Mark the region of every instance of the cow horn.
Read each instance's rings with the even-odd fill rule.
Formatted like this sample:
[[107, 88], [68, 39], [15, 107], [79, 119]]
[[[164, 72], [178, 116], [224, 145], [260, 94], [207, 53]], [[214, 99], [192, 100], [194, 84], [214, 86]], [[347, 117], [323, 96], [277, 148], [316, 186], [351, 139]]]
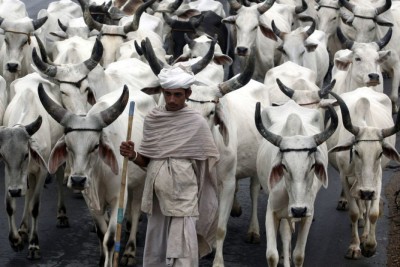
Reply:
[[257, 7], [257, 11], [258, 10], [260, 14], [263, 14], [271, 8], [275, 1], [276, 0], [266, 0], [265, 2]]
[[58, 24], [61, 29], [65, 32], [67, 31], [68, 27], [63, 24], [62, 23], [59, 18], [58, 20]]
[[33, 26], [34, 30], [37, 30], [38, 29], [47, 21], [48, 17], [46, 16], [44, 17], [39, 19], [33, 20], [32, 21]]
[[351, 50], [354, 44], [354, 41], [351, 41], [346, 38], [341, 30], [341, 28], [339, 27], [337, 27], [337, 34], [338, 38], [343, 45], [348, 49]]
[[247, 84], [250, 80], [253, 74], [255, 67], [255, 49], [256, 48], [252, 47], [250, 55], [247, 57], [246, 62], [243, 73], [239, 74], [239, 76], [235, 77], [232, 78], [227, 81], [223, 82], [218, 85], [220, 93], [224, 95], [235, 90], [240, 88]]
[[304, 1], [306, 0], [302, 0], [302, 4], [300, 6], [296, 6], [295, 9], [295, 13], [298, 14], [299, 14], [307, 10], [308, 6], [306, 2]]
[[236, 0], [228, 0], [229, 3], [232, 10], [236, 11], [240, 9], [242, 6], [243, 5]]
[[41, 56], [42, 61], [49, 64], [54, 65], [54, 64], [48, 57], [46, 50], [42, 41], [37, 34], [34, 34], [35, 37], [37, 41], [39, 49]]
[[168, 9], [170, 13], [172, 13], [176, 11], [181, 5], [183, 1], [184, 0], [175, 0], [174, 2], [169, 4]]
[[312, 35], [315, 30], [316, 26], [316, 22], [315, 21], [312, 17], [308, 16], [305, 16], [300, 19], [303, 21], [311, 21], [312, 23], [308, 30], [304, 33], [305, 35], [305, 39], [309, 38], [308, 37]]
[[256, 104], [255, 115], [255, 122], [257, 129], [262, 136], [267, 140], [274, 145], [274, 146], [279, 147], [282, 140], [282, 137], [267, 130], [263, 124], [262, 122], [261, 115], [261, 106], [260, 102], [257, 102]]
[[189, 48], [193, 49], [193, 48], [196, 43], [197, 42], [192, 39], [188, 37], [187, 33], [184, 33], [184, 38], [189, 47]]
[[40, 114], [37, 119], [33, 122], [25, 126], [24, 125], [25, 129], [29, 135], [30, 136], [31, 136], [37, 132], [41, 126], [42, 122], [42, 117]]
[[283, 93], [290, 98], [292, 98], [294, 94], [295, 91], [292, 89], [284, 85], [278, 77], [276, 80], [276, 81], [278, 85], [278, 86], [282, 92]]
[[390, 9], [392, 4], [392, 1], [390, 0], [386, 0], [385, 4], [383, 6], [376, 8], [376, 16], [377, 16], [386, 11]]
[[175, 22], [175, 20], [173, 19], [164, 12], [162, 13], [164, 21], [171, 27], [172, 27], [172, 26]]
[[390, 136], [396, 133], [400, 130], [400, 108], [398, 111], [395, 125], [393, 127], [385, 128], [387, 129], [382, 129], [382, 138], [385, 138]]
[[156, 1], [157, 0], [151, 0], [142, 4], [137, 8], [133, 17], [133, 22], [123, 27], [124, 32], [127, 33], [132, 32], [137, 30], [139, 26], [139, 22], [142, 15], [144, 11]]
[[41, 102], [43, 106], [52, 118], [62, 125], [65, 126], [62, 122], [64, 118], [68, 115], [72, 115], [74, 114], [70, 112], [56, 103], [48, 96], [43, 87], [43, 83], [40, 83], [38, 87], [38, 95]]
[[392, 34], [392, 28], [389, 28], [388, 32], [385, 35], [381, 40], [377, 41], [376, 42], [376, 43], [378, 46], [380, 50], [384, 48], [389, 42], [391, 40]]
[[356, 5], [352, 4], [346, 0], [339, 0], [340, 4], [353, 13], [354, 11], [355, 6]]
[[338, 118], [337, 114], [335, 110], [331, 104], [329, 104], [328, 107], [329, 112], [331, 121], [329, 127], [322, 132], [313, 136], [317, 146], [321, 145], [324, 142], [334, 133], [338, 125]]
[[217, 33], [212, 40], [210, 47], [206, 55], [200, 60], [191, 66], [192, 72], [195, 74], [199, 73], [202, 70], [208, 65], [213, 58], [214, 55], [215, 45], [217, 41], [218, 35], [217, 37]]
[[200, 26], [204, 18], [204, 14], [200, 14], [199, 16], [194, 16], [189, 19], [189, 21], [193, 28], [196, 29]]
[[336, 79], [332, 80], [330, 84], [326, 86], [322, 89], [318, 91], [318, 94], [320, 98], [321, 99], [327, 96], [329, 92], [330, 91], [332, 90], [336, 83]]
[[339, 104], [342, 114], [342, 118], [344, 127], [355, 136], [359, 133], [359, 127], [353, 125], [351, 121], [350, 113], [347, 106], [341, 97], [339, 96], [335, 93], [331, 91], [328, 93], [331, 94], [336, 99]]
[[36, 49], [37, 48], [33, 48], [32, 53], [32, 59], [35, 65], [41, 72], [50, 77], [55, 77], [57, 72], [57, 67], [49, 64], [42, 61], [37, 54]]
[[92, 52], [91, 57], [87, 60], [83, 62], [84, 64], [87, 68], [90, 71], [94, 69], [100, 61], [102, 57], [103, 53], [103, 46], [99, 38], [96, 38], [96, 39]]
[[103, 24], [96, 21], [95, 21], [91, 15], [89, 8], [85, 2], [85, 0], [78, 0], [81, 6], [83, 13], [83, 17], [86, 24], [90, 30], [95, 29], [98, 31], [101, 31]]
[[0, 17], [0, 25], [3, 23], [4, 19], [5, 18]]
[[134, 40], [134, 44], [136, 52], [141, 56], [144, 54], [142, 49], [140, 45], [138, 44], [136, 40]]
[[274, 21], [275, 20], [272, 20], [271, 25], [272, 29], [276, 36], [277, 36], [281, 39], [283, 40], [284, 37], [286, 33], [280, 31], [278, 27], [276, 25]]
[[128, 86], [124, 85], [122, 94], [121, 95], [117, 101], [111, 106], [104, 110], [99, 113], [99, 116], [104, 124], [102, 126], [103, 128], [106, 127], [116, 120], [124, 110], [128, 102], [129, 98], [129, 93]]
[[146, 40], [142, 40], [141, 45], [143, 53], [149, 64], [154, 74], [157, 75], [159, 74], [162, 68], [164, 68], [166, 64], [160, 60], [159, 60], [155, 54], [150, 41], [147, 37]]

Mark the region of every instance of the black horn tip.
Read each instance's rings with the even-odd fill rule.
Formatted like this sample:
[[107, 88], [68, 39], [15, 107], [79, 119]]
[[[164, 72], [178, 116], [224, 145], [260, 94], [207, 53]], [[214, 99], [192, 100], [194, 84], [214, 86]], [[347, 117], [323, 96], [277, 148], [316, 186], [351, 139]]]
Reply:
[[330, 91], [332, 90], [336, 83], [336, 79], [335, 79], [331, 81], [329, 85], [328, 85], [323, 88], [318, 92], [319, 96], [321, 99], [327, 97], [329, 92]]
[[283, 93], [290, 98], [292, 98], [294, 94], [294, 90], [284, 85], [278, 77], [276, 80], [276, 81], [278, 85], [278, 86]]
[[66, 32], [68, 27], [63, 24], [62, 23], [59, 18], [57, 21], [60, 28], [65, 32]]
[[33, 122], [25, 126], [25, 129], [29, 135], [30, 136], [31, 136], [37, 132], [41, 126], [42, 122], [42, 117], [40, 114], [37, 119]]

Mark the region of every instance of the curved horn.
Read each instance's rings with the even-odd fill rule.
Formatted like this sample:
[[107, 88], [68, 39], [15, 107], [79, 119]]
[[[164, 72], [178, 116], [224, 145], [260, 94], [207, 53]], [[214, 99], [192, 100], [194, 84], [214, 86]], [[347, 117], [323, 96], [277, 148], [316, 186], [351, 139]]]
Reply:
[[272, 144], [275, 146], [279, 147], [282, 140], [282, 137], [271, 132], [266, 129], [262, 122], [261, 115], [261, 107], [260, 102], [257, 102], [256, 104], [255, 115], [255, 122], [257, 129], [262, 136]]
[[142, 50], [146, 59], [148, 62], [154, 74], [157, 75], [160, 73], [161, 69], [165, 67], [166, 64], [160, 60], [159, 60], [155, 54], [150, 41], [149, 38], [146, 38], [146, 40], [142, 40], [141, 44]]
[[343, 45], [348, 49], [351, 50], [353, 45], [354, 45], [354, 41], [351, 41], [346, 38], [341, 30], [341, 28], [339, 27], [337, 27], [337, 34], [338, 38]]
[[27, 133], [31, 136], [37, 132], [41, 126], [42, 122], [42, 117], [40, 114], [37, 119], [33, 122], [25, 126], [24, 126]]
[[393, 127], [385, 128], [387, 129], [382, 129], [382, 138], [385, 138], [392, 135], [396, 133], [400, 130], [400, 110], [399, 108], [397, 115], [396, 121], [394, 126]]
[[102, 57], [103, 53], [103, 46], [99, 38], [96, 38], [96, 39], [92, 52], [91, 57], [87, 60], [83, 62], [84, 64], [87, 68], [90, 71], [94, 69], [100, 61]]
[[208, 65], [213, 58], [214, 55], [215, 45], [217, 41], [218, 35], [217, 37], [217, 33], [212, 40], [210, 47], [206, 55], [200, 60], [191, 66], [192, 72], [195, 74], [199, 73], [202, 70]]
[[101, 31], [103, 24], [96, 21], [95, 21], [91, 15], [89, 8], [85, 2], [85, 0], [78, 0], [79, 4], [80, 3], [83, 13], [83, 17], [86, 24], [90, 30], [95, 29], [99, 31]]
[[239, 10], [242, 6], [243, 5], [236, 0], [228, 0], [229, 4], [230, 4], [230, 8], [235, 11]]
[[271, 8], [275, 1], [276, 0], [266, 0], [265, 2], [257, 7], [257, 11], [258, 10], [260, 14], [263, 14]]
[[172, 13], [176, 11], [181, 5], [183, 1], [184, 0], [175, 0], [174, 2], [169, 4], [168, 9], [170, 13]]
[[[122, 94], [121, 95], [117, 101], [111, 106], [104, 110], [99, 113], [98, 115], [103, 123], [102, 128], [106, 127], [116, 120], [119, 116], [124, 110], [126, 106], [129, 99], [129, 93], [128, 86], [124, 85]], [[98, 114], [94, 115], [92, 116], [98, 116], [96, 115]]]
[[42, 61], [37, 54], [36, 49], [37, 48], [33, 48], [32, 53], [32, 59], [35, 65], [41, 72], [50, 77], [55, 77], [57, 72], [57, 67], [49, 64]]
[[312, 35], [315, 30], [316, 26], [316, 22], [315, 21], [312, 17], [306, 16], [302, 18], [302, 21], [311, 21], [312, 23], [308, 30], [304, 33], [305, 35], [305, 39], [306, 39], [311, 35]]
[[61, 29], [65, 32], [67, 31], [68, 27], [62, 24], [63, 23], [59, 20], [61, 19], [58, 19], [58, 24]]
[[156, 0], [151, 0], [142, 4], [137, 8], [133, 17], [133, 22], [123, 27], [124, 32], [127, 33], [132, 32], [137, 30], [139, 26], [139, 23], [141, 16], [146, 9], [153, 4]]
[[284, 85], [278, 77], [276, 80], [276, 81], [279, 87], [282, 92], [283, 93], [290, 98], [292, 98], [294, 94], [295, 91], [292, 89]]
[[346, 0], [339, 0], [340, 5], [345, 7], [347, 9], [353, 13], [355, 7], [356, 6], [350, 3]]
[[41, 56], [42, 61], [49, 64], [54, 65], [54, 64], [48, 57], [46, 50], [42, 41], [36, 33], [34, 35], [37, 41], [39, 49]]
[[302, 0], [302, 2], [301, 6], [296, 6], [295, 9], [295, 13], [298, 14], [299, 14], [307, 10], [308, 6], [306, 2], [304, 1], [306, 0]]
[[162, 13], [164, 21], [171, 27], [172, 27], [172, 26], [175, 22], [175, 20], [173, 19], [164, 12]]
[[192, 39], [188, 37], [187, 33], [184, 33], [184, 38], [189, 47], [189, 48], [193, 49], [193, 48], [196, 43], [197, 42]]
[[39, 98], [43, 106], [52, 118], [62, 125], [65, 126], [62, 122], [64, 117], [68, 115], [73, 114], [56, 103], [48, 96], [43, 87], [43, 83], [40, 83], [38, 87], [38, 92]]
[[385, 35], [381, 40], [377, 41], [376, 42], [376, 43], [378, 46], [380, 50], [384, 48], [389, 42], [392, 36], [392, 28], [389, 28], [388, 32]]
[[376, 16], [377, 16], [386, 11], [390, 9], [392, 4], [392, 1], [390, 0], [386, 0], [385, 4], [383, 6], [376, 8]]
[[253, 47], [250, 54], [247, 58], [243, 73], [236, 77], [234, 77], [227, 81], [223, 82], [218, 85], [220, 93], [224, 95], [235, 90], [240, 88], [247, 84], [250, 80], [253, 74], [255, 67], [255, 48]]
[[331, 91], [334, 86], [335, 86], [336, 82], [335, 78], [334, 80], [332, 80], [330, 84], [326, 86], [322, 89], [318, 91], [318, 94], [321, 99], [327, 96], [329, 92], [330, 91]]
[[330, 91], [329, 94], [331, 94], [337, 101], [339, 103], [342, 114], [342, 118], [344, 127], [355, 136], [359, 133], [359, 127], [352, 125], [350, 114], [350, 113], [347, 106], [341, 97], [339, 96], [335, 93]]
[[44, 17], [39, 19], [33, 20], [32, 21], [33, 26], [34, 30], [37, 30], [38, 29], [47, 21], [48, 17], [46, 16]]
[[283, 40], [284, 37], [286, 33], [280, 31], [278, 27], [276, 25], [274, 21], [275, 20], [272, 20], [271, 25], [272, 29], [276, 36], [277, 36], [281, 39]]
[[144, 54], [142, 49], [140, 45], [138, 44], [136, 40], [134, 40], [134, 45], [137, 53], [141, 56]]
[[322, 132], [313, 136], [317, 146], [321, 145], [324, 142], [334, 133], [338, 125], [338, 117], [336, 112], [332, 105], [331, 104], [327, 106], [330, 114], [330, 117], [331, 121], [329, 127]]
[[4, 19], [5, 18], [0, 17], [0, 25], [3, 23]]

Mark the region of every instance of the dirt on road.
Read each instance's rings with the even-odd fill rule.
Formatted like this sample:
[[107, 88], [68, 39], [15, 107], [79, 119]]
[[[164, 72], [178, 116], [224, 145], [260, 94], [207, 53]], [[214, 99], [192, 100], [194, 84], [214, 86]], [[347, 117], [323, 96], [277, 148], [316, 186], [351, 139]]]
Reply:
[[388, 203], [389, 211], [389, 219], [390, 225], [389, 236], [389, 240], [387, 250], [387, 267], [396, 267], [400, 266], [400, 194], [396, 200], [396, 196], [400, 190], [400, 170], [394, 174], [394, 176], [387, 185], [385, 189], [385, 192]]

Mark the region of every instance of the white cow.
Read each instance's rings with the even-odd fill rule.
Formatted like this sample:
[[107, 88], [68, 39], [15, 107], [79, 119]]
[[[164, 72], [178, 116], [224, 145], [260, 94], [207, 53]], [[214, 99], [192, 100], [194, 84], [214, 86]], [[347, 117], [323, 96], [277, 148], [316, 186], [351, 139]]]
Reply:
[[[51, 101], [43, 91], [39, 89], [39, 95], [43, 105], [53, 118], [67, 129], [52, 150], [49, 161], [49, 171], [52, 173], [68, 159], [72, 170], [67, 185], [71, 188], [81, 190], [91, 214], [95, 222], [100, 243], [100, 266], [111, 267], [114, 249], [119, 195], [121, 182], [122, 158], [118, 151], [120, 143], [126, 139], [126, 131], [128, 124], [128, 107], [124, 110], [128, 100], [135, 101], [135, 117], [133, 125], [133, 140], [136, 144], [141, 142], [144, 116], [155, 106], [154, 100], [149, 96], [139, 91], [134, 92], [129, 96], [128, 90], [125, 86], [121, 95], [120, 90], [111, 93], [100, 99], [90, 110], [86, 116], [78, 116]], [[131, 224], [130, 233], [121, 264], [135, 265], [137, 223], [140, 215], [140, 206], [146, 172], [133, 163], [129, 161], [127, 173], [126, 213], [130, 216], [128, 220]], [[106, 214], [109, 208], [110, 215]]]
[[[391, 101], [387, 95], [375, 91], [368, 87], [362, 87], [353, 91], [344, 93], [339, 96], [333, 92], [331, 92], [339, 104], [342, 118], [337, 130], [327, 143], [330, 150], [330, 161], [339, 172], [346, 198], [349, 203], [349, 215], [352, 225], [350, 246], [344, 257], [351, 259], [360, 259], [361, 255], [369, 258], [375, 254], [377, 246], [377, 242], [375, 234], [377, 226], [377, 221], [380, 214], [379, 202], [381, 197], [382, 181], [382, 170], [388, 163], [390, 159], [400, 161], [400, 157], [395, 148], [396, 134], [400, 128], [399, 114], [395, 126], [392, 118]], [[359, 238], [358, 225], [359, 219], [365, 219], [364, 233]]]
[[281, 39], [283, 43], [277, 48], [282, 52], [283, 62], [291, 61], [301, 66], [303, 66], [312, 70], [317, 74], [317, 79], [316, 84], [320, 87], [322, 87], [324, 83], [324, 79], [328, 71], [329, 65], [329, 56], [327, 48], [325, 33], [315, 29], [316, 24], [314, 19], [307, 16], [301, 18], [302, 21], [312, 21], [312, 25], [308, 27], [300, 27], [295, 30], [290, 32], [286, 32], [279, 30], [274, 21], [271, 22], [272, 29], [275, 34], [273, 36], [275, 41], [277, 41], [275, 35]]
[[267, 141], [262, 142], [258, 150], [257, 159], [257, 172], [263, 189], [269, 194], [265, 221], [267, 242], [266, 258], [269, 266], [274, 267], [278, 265], [279, 257], [277, 246], [277, 231], [280, 229], [285, 267], [291, 266], [291, 232], [294, 228], [294, 222], [300, 222], [300, 228], [298, 232], [296, 245], [292, 257], [296, 267], [303, 266], [306, 242], [314, 213], [314, 201], [322, 184], [326, 189], [328, 184], [327, 169], [328, 161], [327, 148], [325, 142], [334, 132], [338, 124], [337, 116], [332, 106], [330, 107], [332, 122], [327, 129], [321, 132], [320, 127], [323, 118], [317, 110], [301, 107], [291, 100], [281, 106], [264, 108], [261, 116], [259, 103], [257, 103], [255, 117], [257, 129]]
[[[224, 266], [223, 251], [223, 245], [227, 232], [227, 225], [234, 199], [237, 180], [244, 178], [251, 177], [252, 215], [247, 235], [248, 242], [259, 243], [260, 239], [259, 227], [257, 215], [257, 201], [260, 188], [257, 177], [255, 162], [256, 158], [256, 151], [262, 139], [252, 122], [254, 114], [252, 107], [258, 101], [262, 101], [263, 107], [270, 104], [268, 92], [263, 84], [250, 79], [254, 70], [254, 53], [249, 58], [244, 72], [225, 82], [207, 85], [195, 85], [191, 87], [192, 93], [187, 103], [190, 107], [199, 111], [208, 122], [220, 154], [220, 159], [217, 165], [217, 174], [219, 185], [219, 204], [218, 227], [216, 238], [216, 250], [213, 263], [214, 267]], [[156, 74], [163, 68], [155, 57], [153, 52], [150, 59], [146, 56]], [[147, 53], [151, 52], [151, 45], [148, 41], [141, 45]], [[160, 93], [154, 88], [143, 90], [148, 93]]]
[[[61, 127], [49, 116], [40, 103], [36, 88], [31, 85], [29, 88], [19, 87], [15, 95], [5, 111], [4, 120], [4, 125], [0, 129], [0, 150], [5, 167], [5, 202], [7, 211], [9, 226], [9, 241], [12, 248], [16, 251], [21, 251], [28, 240], [29, 243], [27, 258], [32, 260], [41, 258], [41, 254], [39, 245], [38, 222], [41, 194], [47, 175], [47, 161], [49, 158], [52, 146], [56, 143], [54, 137], [61, 136], [63, 128]], [[16, 217], [16, 198], [25, 196], [25, 204], [21, 222], [18, 229], [15, 223]], [[59, 95], [57, 91], [53, 92], [54, 88], [46, 85], [46, 89], [51, 98], [59, 104]], [[65, 207], [61, 207], [57, 212], [65, 212]], [[63, 176], [62, 168], [57, 174]], [[68, 223], [68, 221], [63, 221], [63, 223]]]

